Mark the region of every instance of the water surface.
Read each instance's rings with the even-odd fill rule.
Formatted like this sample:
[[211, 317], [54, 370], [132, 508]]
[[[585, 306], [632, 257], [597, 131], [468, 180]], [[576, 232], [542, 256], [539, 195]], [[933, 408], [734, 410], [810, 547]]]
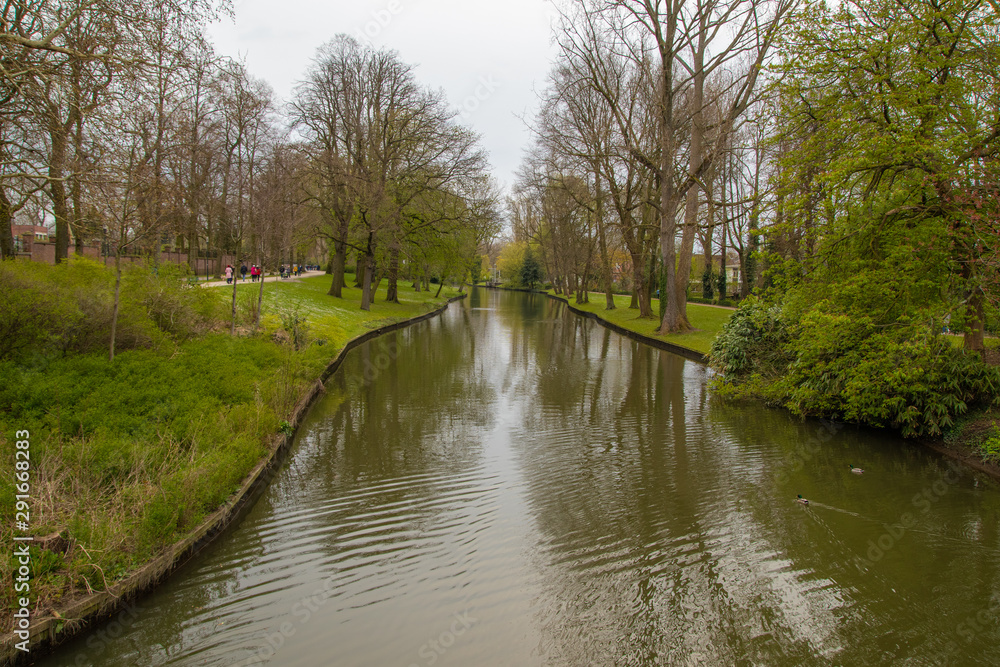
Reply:
[[[541, 296], [478, 290], [442, 316], [378, 339], [352, 352], [300, 430], [295, 447], [276, 479], [241, 523], [128, 613], [42, 662], [46, 665], [694, 665], [1000, 664], [1000, 494], [993, 482], [893, 436], [840, 425], [801, 420], [756, 405], [734, 406], [712, 399], [706, 367], [623, 338]], [[868, 469], [862, 477], [849, 473], [850, 463]], [[793, 502], [798, 493], [812, 500], [808, 508]]]

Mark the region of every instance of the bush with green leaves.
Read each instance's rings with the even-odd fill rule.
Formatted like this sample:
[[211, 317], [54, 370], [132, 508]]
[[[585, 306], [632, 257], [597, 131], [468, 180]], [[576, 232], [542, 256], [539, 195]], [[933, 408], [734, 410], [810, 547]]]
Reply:
[[900, 317], [891, 327], [858, 312], [836, 312], [826, 300], [812, 306], [795, 319], [788, 312], [757, 297], [751, 297], [741, 305], [714, 343], [710, 356], [712, 365], [723, 374], [714, 385], [726, 395], [752, 397], [785, 407], [797, 415], [829, 417], [873, 426], [897, 428], [904, 436], [939, 435], [975, 403], [1000, 404], [1000, 369], [985, 364], [978, 355], [965, 353], [931, 328], [910, 323]]
[[789, 338], [789, 333], [780, 308], [756, 296], [751, 296], [742, 302], [713, 342], [709, 356], [713, 366], [722, 371], [727, 378], [744, 378], [754, 375], [774, 377], [783, 372], [790, 359], [784, 348]]
[[[114, 309], [114, 272], [95, 261], [76, 257], [54, 266], [33, 262], [0, 262], [0, 360], [22, 360], [102, 350], [108, 348]], [[185, 339], [210, 327], [217, 316], [218, 304], [203, 290], [189, 286], [183, 281], [184, 269], [168, 264], [155, 269], [146, 265], [127, 266], [123, 271], [116, 334], [116, 351], [152, 347], [169, 339]]]
[[287, 335], [295, 350], [299, 350], [303, 348], [307, 345], [309, 334], [309, 327], [307, 322], [307, 318], [297, 307], [289, 310], [285, 310], [280, 313], [282, 328]]

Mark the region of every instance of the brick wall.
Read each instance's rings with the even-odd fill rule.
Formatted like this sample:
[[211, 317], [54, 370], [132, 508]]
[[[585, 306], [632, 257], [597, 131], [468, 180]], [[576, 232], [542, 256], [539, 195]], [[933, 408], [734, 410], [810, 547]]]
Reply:
[[[39, 242], [34, 239], [33, 235], [22, 235], [22, 251], [18, 257], [29, 258], [33, 261], [55, 264], [55, 243]], [[195, 259], [195, 274], [201, 276], [214, 275], [219, 260], [215, 258], [200, 258]], [[105, 257], [101, 257], [101, 248], [98, 244], [83, 247], [82, 252], [83, 256], [103, 262], [106, 266], [114, 266], [115, 260], [113, 255]], [[167, 263], [188, 264], [187, 253], [165, 251], [160, 253], [160, 263]], [[147, 258], [143, 256], [123, 255], [122, 260], [125, 265], [143, 262]], [[238, 264], [234, 255], [223, 255], [222, 264], [223, 271], [226, 264], [231, 264], [238, 269]], [[75, 248], [70, 248], [71, 254], [75, 252]]]

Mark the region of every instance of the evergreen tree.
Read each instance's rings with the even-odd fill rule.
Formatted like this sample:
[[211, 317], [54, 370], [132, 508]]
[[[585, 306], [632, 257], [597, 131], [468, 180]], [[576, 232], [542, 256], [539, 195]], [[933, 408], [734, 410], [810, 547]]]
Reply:
[[541, 267], [537, 260], [534, 256], [530, 248], [526, 250], [520, 272], [520, 277], [521, 283], [531, 289], [533, 289], [535, 284], [541, 281], [543, 277]]

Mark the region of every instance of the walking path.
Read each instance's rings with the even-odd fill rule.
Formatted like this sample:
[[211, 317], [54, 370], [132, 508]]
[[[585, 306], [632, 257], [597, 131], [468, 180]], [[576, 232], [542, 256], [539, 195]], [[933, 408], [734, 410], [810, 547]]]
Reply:
[[[269, 275], [264, 278], [264, 282], [287, 281], [295, 281], [305, 277], [310, 277], [326, 274], [321, 270], [304, 271], [297, 277], [293, 277], [282, 279], [277, 275]], [[200, 281], [196, 284], [203, 287], [212, 287], [232, 285], [223, 280], [205, 281]], [[255, 285], [256, 283], [250, 280], [249, 273], [246, 279], [237, 278], [237, 282], [240, 284]]]

